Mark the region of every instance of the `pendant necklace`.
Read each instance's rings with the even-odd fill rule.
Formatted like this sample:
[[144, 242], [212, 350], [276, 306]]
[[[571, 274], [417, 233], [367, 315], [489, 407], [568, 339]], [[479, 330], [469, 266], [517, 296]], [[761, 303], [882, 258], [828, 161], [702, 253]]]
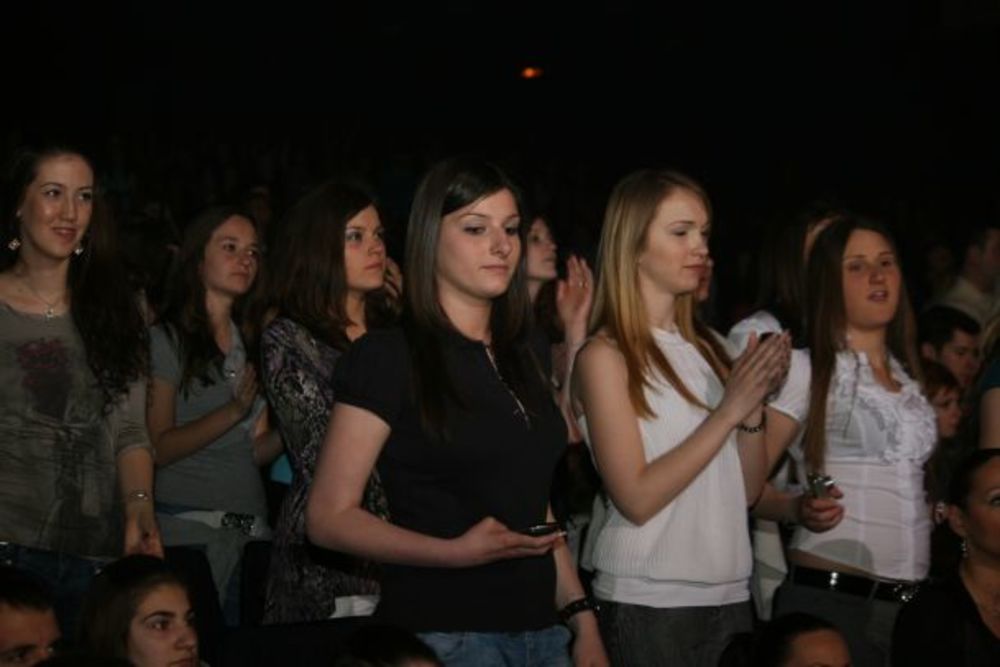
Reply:
[[55, 317], [55, 308], [61, 296], [54, 302], [50, 302], [41, 296], [34, 288], [27, 279], [22, 277], [22, 282], [28, 289], [36, 299], [46, 306], [46, 309], [44, 315], [46, 319], [51, 319]]
[[530, 429], [530, 419], [524, 406], [521, 401], [513, 390], [508, 384], [501, 374], [491, 345], [487, 343], [483, 343], [487, 356], [492, 367], [498, 378], [513, 400], [516, 405], [515, 414], [519, 415], [524, 421], [526, 426]]

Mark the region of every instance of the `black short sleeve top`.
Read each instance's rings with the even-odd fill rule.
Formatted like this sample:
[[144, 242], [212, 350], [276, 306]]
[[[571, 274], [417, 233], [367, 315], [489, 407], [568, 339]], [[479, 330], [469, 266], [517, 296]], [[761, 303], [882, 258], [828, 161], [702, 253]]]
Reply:
[[[408, 529], [442, 538], [455, 538], [489, 515], [515, 530], [545, 521], [552, 472], [566, 445], [566, 427], [554, 403], [548, 400], [525, 419], [515, 399], [492, 364], [484, 344], [453, 333], [442, 335], [443, 373], [448, 373], [461, 401], [445, 400], [445, 420], [450, 437], [446, 444], [424, 432], [414, 395], [409, 347], [401, 328], [372, 332], [355, 342], [339, 363], [334, 378], [337, 401], [373, 412], [392, 428], [376, 465], [383, 480], [392, 522]], [[469, 568], [435, 568], [387, 565], [383, 569], [382, 596], [377, 614], [384, 620], [417, 631], [481, 631], [504, 632], [539, 629], [555, 623], [555, 570], [552, 555], [506, 560]]]

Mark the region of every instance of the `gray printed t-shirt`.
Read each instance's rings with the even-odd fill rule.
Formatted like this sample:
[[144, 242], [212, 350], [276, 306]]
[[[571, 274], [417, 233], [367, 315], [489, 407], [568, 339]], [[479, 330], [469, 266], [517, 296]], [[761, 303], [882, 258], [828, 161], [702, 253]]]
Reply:
[[88, 365], [83, 344], [69, 314], [51, 318], [18, 312], [0, 301], [0, 541], [91, 557], [114, 557], [122, 554], [122, 510], [117, 480], [116, 456], [127, 449], [150, 448], [144, 418], [146, 381], [136, 381], [108, 415], [103, 414], [101, 393]]
[[[255, 408], [244, 419], [207, 446], [189, 456], [157, 469], [155, 490], [157, 501], [196, 509], [219, 510], [267, 516], [266, 502], [261, 478], [253, 457], [253, 430], [256, 417], [264, 405], [259, 398]], [[175, 425], [180, 426], [196, 420], [229, 402], [233, 396], [233, 388], [243, 373], [246, 361], [244, 347], [236, 327], [231, 325], [233, 344], [223, 363], [223, 374], [213, 369], [210, 376], [213, 382], [205, 385], [194, 379], [186, 393], [179, 388], [182, 374], [180, 359], [175, 344], [167, 335], [161, 324], [150, 330], [152, 375], [178, 388], [175, 400]]]

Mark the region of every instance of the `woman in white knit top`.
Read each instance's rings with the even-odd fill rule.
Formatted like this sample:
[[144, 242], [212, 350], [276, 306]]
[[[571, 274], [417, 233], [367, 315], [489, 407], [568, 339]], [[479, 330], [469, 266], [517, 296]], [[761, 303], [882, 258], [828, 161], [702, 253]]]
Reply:
[[721, 340], [693, 318], [693, 295], [708, 258], [710, 206], [702, 188], [687, 177], [671, 172], [639, 171], [623, 179], [614, 190], [606, 212], [599, 255], [600, 271], [591, 326], [594, 336], [578, 355], [574, 375], [574, 399], [609, 498], [605, 521], [598, 525], [593, 555], [595, 595], [602, 600], [602, 632], [613, 663], [625, 665], [715, 665], [730, 635], [750, 628], [748, 580], [752, 569], [745, 508], [757, 497], [767, 475], [763, 410], [763, 398], [780, 383], [788, 366], [789, 342], [784, 333], [759, 344], [753, 336], [744, 355], [732, 365]]

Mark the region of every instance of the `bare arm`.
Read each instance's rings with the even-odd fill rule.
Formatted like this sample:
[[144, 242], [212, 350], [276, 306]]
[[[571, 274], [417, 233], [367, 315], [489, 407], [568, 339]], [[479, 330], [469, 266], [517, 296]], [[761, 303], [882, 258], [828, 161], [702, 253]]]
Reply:
[[163, 551], [153, 506], [153, 461], [149, 449], [136, 447], [121, 452], [117, 458], [117, 469], [125, 516], [124, 554], [144, 554], [162, 557]]
[[767, 465], [768, 477], [772, 474], [787, 449], [795, 439], [800, 430], [800, 423], [780, 410], [769, 407], [766, 410], [766, 427], [764, 433], [765, 442], [767, 453]]
[[156, 464], [161, 466], [169, 464], [191, 455], [210, 444], [239, 423], [252, 407], [257, 391], [256, 375], [252, 367], [248, 366], [235, 395], [231, 401], [199, 418], [182, 426], [176, 426], [175, 407], [177, 387], [163, 379], [154, 377], [150, 383], [146, 419], [150, 440], [156, 453]]
[[456, 539], [438, 538], [412, 531], [386, 522], [365, 510], [361, 505], [364, 488], [377, 459], [390, 433], [389, 425], [373, 413], [358, 407], [337, 403], [335, 407], [309, 495], [306, 513], [306, 526], [309, 539], [320, 546], [383, 562], [433, 567], [467, 567], [501, 559], [543, 555], [562, 537], [558, 534], [530, 538], [510, 530], [494, 519], [487, 517]]
[[[585, 666], [600, 667], [609, 664], [601, 639], [596, 616], [592, 610], [575, 613], [567, 622], [574, 636], [572, 651], [575, 667]], [[556, 608], [562, 610], [568, 603], [587, 597], [577, 574], [576, 565], [564, 539], [560, 538], [553, 548], [553, 554], [556, 570]], [[547, 513], [547, 520], [551, 522], [555, 520], [550, 507]]]
[[263, 466], [271, 463], [283, 452], [283, 444], [280, 434], [276, 428], [271, 428], [269, 416], [270, 412], [269, 408], [265, 408], [260, 415], [255, 425], [253, 447], [253, 457], [256, 465]]
[[566, 361], [559, 382], [559, 389], [556, 400], [568, 428], [572, 443], [581, 439], [572, 411], [571, 380], [576, 355], [586, 341], [587, 333], [587, 324], [592, 306], [593, 294], [593, 275], [586, 260], [571, 255], [567, 261], [567, 277], [558, 281], [556, 293], [556, 305], [559, 318], [563, 328]]
[[1000, 388], [992, 388], [984, 393], [981, 399], [979, 407], [980, 415], [980, 448], [1000, 448]]
[[759, 346], [759, 353], [744, 357], [733, 367], [722, 402], [695, 430], [676, 447], [650, 462], [646, 463], [636, 415], [627, 394], [627, 371], [624, 359], [611, 342], [596, 338], [578, 357], [575, 378], [575, 391], [586, 415], [597, 466], [610, 496], [624, 516], [637, 525], [643, 524], [678, 496], [717, 454], [734, 428], [759, 407], [773, 380], [771, 374], [783, 343], [777, 339]]
[[762, 407], [753, 411], [744, 421], [751, 426], [761, 425], [762, 430], [757, 432], [746, 432], [739, 429], [737, 433], [738, 454], [743, 474], [747, 506], [751, 506], [756, 502], [767, 479], [769, 470], [768, 459], [768, 452], [765, 442], [767, 426], [765, 415], [767, 411]]
[[841, 521], [844, 515], [844, 507], [836, 500], [844, 496], [835, 486], [831, 491], [831, 498], [815, 498], [803, 493], [794, 493], [780, 490], [768, 483], [764, 487], [760, 498], [751, 513], [757, 518], [789, 523], [799, 523], [812, 532], [819, 533], [832, 529]]

